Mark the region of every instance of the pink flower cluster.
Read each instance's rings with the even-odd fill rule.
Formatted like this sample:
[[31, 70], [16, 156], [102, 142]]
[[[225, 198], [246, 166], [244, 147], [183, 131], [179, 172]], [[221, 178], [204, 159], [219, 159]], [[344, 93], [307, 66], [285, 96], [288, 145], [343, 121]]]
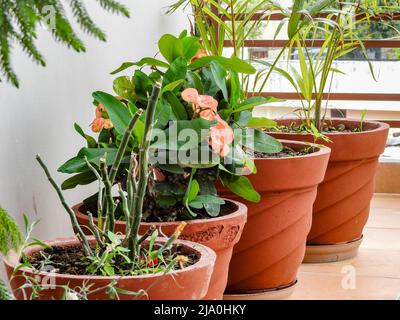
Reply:
[[234, 137], [232, 128], [219, 115], [217, 111], [218, 103], [213, 97], [206, 95], [199, 95], [197, 90], [193, 88], [188, 88], [183, 91], [181, 95], [183, 100], [192, 104], [193, 110], [196, 116], [211, 121], [217, 120], [217, 124], [212, 127], [210, 131], [209, 143], [211, 146], [214, 152], [224, 157], [229, 153], [230, 149], [229, 145], [233, 142]]

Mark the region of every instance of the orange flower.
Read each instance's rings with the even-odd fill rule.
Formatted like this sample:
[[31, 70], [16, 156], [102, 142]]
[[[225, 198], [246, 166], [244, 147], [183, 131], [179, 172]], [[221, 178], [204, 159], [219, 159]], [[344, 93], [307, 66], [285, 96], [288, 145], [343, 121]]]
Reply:
[[192, 88], [188, 88], [183, 91], [182, 90], [181, 96], [183, 100], [189, 103], [196, 103], [199, 96], [198, 92], [196, 89]]
[[103, 128], [107, 130], [109, 130], [113, 128], [113, 125], [110, 119], [104, 119], [104, 123]]
[[103, 128], [105, 123], [105, 119], [100, 117], [101, 118], [95, 118], [93, 122], [91, 123], [92, 131], [97, 133], [101, 131]]
[[213, 97], [206, 95], [199, 95], [197, 90], [193, 88], [188, 88], [183, 91], [181, 95], [183, 100], [189, 103], [191, 103], [195, 114], [200, 117], [210, 121], [214, 120], [217, 113], [217, 109], [218, 103]]
[[233, 142], [234, 138], [233, 130], [232, 129], [227, 122], [222, 119], [218, 114], [215, 118], [218, 121], [217, 124], [210, 128], [210, 133], [209, 144], [210, 144], [214, 152], [218, 154], [223, 157], [224, 157], [229, 153], [230, 149], [229, 145]]
[[204, 119], [211, 121], [217, 120], [217, 124], [210, 128], [210, 133], [209, 142], [214, 152], [224, 157], [229, 153], [230, 149], [229, 145], [233, 142], [234, 136], [233, 131], [229, 124], [220, 117], [217, 112], [218, 102], [212, 96], [204, 95], [199, 95], [197, 90], [193, 88], [188, 88], [183, 91], [181, 95], [183, 100], [192, 104], [195, 115]]
[[96, 108], [95, 112], [96, 118], [101, 118], [103, 117], [103, 113], [105, 110], [104, 106], [101, 104], [99, 104]]
[[199, 49], [195, 56], [191, 59], [191, 62], [193, 62], [197, 60], [198, 59], [203, 58], [201, 57], [206, 57], [207, 55], [206, 51], [202, 49]]

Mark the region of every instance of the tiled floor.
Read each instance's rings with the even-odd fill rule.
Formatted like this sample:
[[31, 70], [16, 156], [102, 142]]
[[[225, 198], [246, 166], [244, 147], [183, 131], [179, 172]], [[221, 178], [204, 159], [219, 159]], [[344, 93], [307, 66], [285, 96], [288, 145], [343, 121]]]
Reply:
[[291, 299], [400, 299], [400, 195], [388, 194], [376, 194], [372, 202], [370, 218], [364, 231], [364, 239], [361, 245], [359, 253], [356, 258], [340, 262], [323, 264], [302, 264], [299, 274], [297, 287], [292, 295]]

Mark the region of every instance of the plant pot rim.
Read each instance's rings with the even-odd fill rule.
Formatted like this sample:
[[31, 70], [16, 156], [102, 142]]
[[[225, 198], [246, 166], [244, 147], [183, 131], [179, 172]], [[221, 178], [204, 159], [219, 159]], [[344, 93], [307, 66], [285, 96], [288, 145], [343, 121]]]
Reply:
[[[247, 206], [241, 202], [237, 201], [231, 199], [223, 198], [223, 200], [231, 202], [237, 206], [237, 209], [233, 212], [229, 214], [222, 216], [201, 219], [183, 220], [174, 221], [158, 222], [141, 222], [140, 224], [144, 226], [158, 225], [159, 226], [174, 225], [174, 224], [178, 225], [183, 221], [189, 225], [200, 224], [204, 224], [211, 221], [216, 222], [233, 219], [239, 216], [247, 216]], [[72, 208], [75, 213], [79, 218], [83, 219], [88, 220], [88, 216], [79, 210], [84, 204], [83, 203], [79, 203]], [[125, 221], [118, 220], [114, 222], [117, 225], [125, 225]], [[97, 222], [97, 218], [93, 217], [94, 221]]]
[[328, 147], [323, 145], [311, 143], [300, 141], [282, 139], [278, 139], [283, 145], [288, 146], [309, 146], [313, 147], [318, 150], [316, 151], [308, 154], [296, 156], [276, 158], [253, 158], [253, 160], [258, 162], [261, 161], [289, 161], [295, 159], [306, 159], [311, 157], [322, 156], [330, 153], [331, 149]]
[[[390, 128], [390, 127], [387, 123], [373, 120], [364, 120], [363, 123], [374, 125], [377, 126], [370, 130], [359, 132], [327, 132], [323, 134], [328, 136], [332, 136], [355, 135], [364, 135], [377, 132], [386, 130]], [[360, 119], [348, 118], [329, 118], [325, 121], [332, 121], [344, 123], [360, 123]], [[295, 134], [307, 136], [312, 134], [309, 133], [299, 132], [300, 133], [292, 132], [273, 132], [274, 134], [291, 135]], [[274, 120], [278, 122], [281, 121], [292, 121], [297, 122], [302, 121], [302, 119], [294, 118], [283, 118]]]
[[[177, 275], [181, 273], [189, 272], [194, 270], [203, 268], [210, 264], [214, 265], [216, 258], [216, 253], [211, 249], [203, 245], [189, 241], [179, 239], [174, 242], [197, 252], [200, 256], [199, 260], [195, 263], [183, 269], [167, 273], [161, 272], [162, 273], [140, 275], [128, 276], [110, 276], [88, 275], [75, 275], [53, 272], [55, 273], [49, 273], [44, 271], [34, 272], [31, 268], [25, 267], [18, 270], [20, 271], [27, 272], [35, 275], [42, 276], [60, 277], [65, 279], [76, 280], [82, 279], [110, 281], [115, 280], [130, 280], [152, 278], [159, 278], [169, 274]], [[58, 238], [51, 240], [43, 241], [43, 243], [53, 246], [71, 246], [79, 244], [79, 240], [75, 237], [67, 237], [63, 238]], [[17, 252], [11, 251], [7, 256], [3, 258], [3, 261], [6, 266], [13, 269], [19, 264], [19, 256]], [[29, 255], [35, 252], [43, 250], [43, 247], [37, 245], [25, 248], [25, 253]], [[95, 241], [93, 236], [88, 236], [89, 243], [94, 243]], [[157, 237], [156, 242], [165, 242], [165, 239]]]

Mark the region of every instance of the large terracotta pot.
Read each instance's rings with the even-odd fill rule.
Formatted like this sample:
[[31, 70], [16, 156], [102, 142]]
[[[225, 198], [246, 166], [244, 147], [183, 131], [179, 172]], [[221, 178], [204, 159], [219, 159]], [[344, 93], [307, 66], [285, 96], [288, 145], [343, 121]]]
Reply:
[[[209, 219], [200, 219], [187, 221], [187, 224], [180, 237], [180, 239], [188, 240], [199, 243], [211, 248], [216, 252], [217, 256], [215, 265], [208, 292], [204, 299], [210, 300], [213, 299], [222, 299], [227, 283], [228, 271], [234, 245], [239, 241], [247, 218], [247, 207], [239, 202], [233, 201], [229, 201], [233, 208], [234, 212], [228, 215], [218, 217]], [[172, 235], [180, 222], [159, 222], [157, 223], [141, 223], [140, 232], [143, 233], [153, 224], [166, 235]], [[84, 212], [84, 207], [81, 203], [73, 208], [78, 220], [81, 225], [88, 225], [88, 217]], [[125, 233], [125, 222], [119, 220], [116, 224], [116, 232]]]
[[[331, 148], [331, 155], [324, 181], [319, 185], [317, 196], [314, 206], [312, 227], [308, 237], [307, 243], [314, 246], [321, 245], [341, 244], [350, 243], [347, 251], [339, 246], [328, 248], [328, 255], [324, 257], [324, 249], [313, 250], [313, 247], [309, 247], [310, 255], [306, 260], [310, 262], [329, 261], [347, 258], [355, 255], [361, 239], [363, 229], [367, 221], [369, 213], [370, 201], [373, 195], [375, 182], [375, 175], [380, 154], [384, 151], [389, 128], [388, 124], [371, 121], [365, 121], [363, 125], [364, 131], [359, 133], [326, 133], [331, 142], [317, 141]], [[273, 133], [272, 135], [280, 139], [299, 140], [313, 142], [313, 137], [308, 134]], [[332, 119], [333, 124], [343, 123], [349, 128], [354, 128], [360, 126], [360, 121], [343, 119]], [[277, 122], [282, 125], [288, 125], [299, 120], [281, 120]]]
[[[100, 290], [90, 294], [87, 298], [92, 299], [106, 300], [111, 299], [104, 288], [113, 281], [117, 282], [116, 287], [125, 290], [132, 292], [137, 292], [140, 290], [146, 290], [149, 299], [156, 300], [197, 300], [201, 299], [206, 295], [216, 257], [215, 253], [210, 249], [201, 245], [187, 241], [178, 240], [176, 243], [181, 246], [181, 249], [188, 253], [194, 253], [200, 257], [199, 261], [192, 265], [181, 270], [173, 271], [175, 273], [120, 277], [116, 276], [112, 277], [98, 276], [82, 276], [42, 272], [34, 273], [28, 268], [23, 268], [18, 271], [18, 275], [22, 273], [26, 276], [36, 278], [40, 284], [57, 286], [41, 291], [40, 299], [44, 300], [53, 299], [61, 299], [64, 294], [64, 289], [59, 286], [68, 286], [72, 289], [92, 285], [90, 291], [101, 288]], [[63, 238], [44, 242], [51, 246], [76, 246], [80, 242], [74, 237], [70, 238]], [[11, 253], [8, 258], [4, 260], [7, 273], [10, 279], [13, 271], [19, 263], [17, 253]], [[17, 299], [23, 299], [22, 291], [17, 289], [26, 283], [25, 278], [17, 276], [11, 280], [11, 287]], [[43, 249], [41, 246], [31, 246], [24, 252], [28, 256]], [[121, 294], [119, 299], [133, 299], [133, 295]], [[90, 237], [90, 243], [94, 243], [94, 239]], [[158, 242], [165, 241], [158, 238]]]
[[[261, 201], [257, 203], [245, 202], [248, 207], [248, 220], [243, 232], [241, 239], [234, 249], [229, 272], [227, 294], [253, 294], [257, 292], [262, 293], [290, 286], [296, 282], [297, 271], [304, 257], [306, 238], [311, 227], [312, 213], [312, 208], [316, 195], [318, 183], [323, 180], [330, 152], [329, 148], [323, 147], [316, 147], [316, 152], [299, 157], [255, 159], [257, 173], [248, 176], [254, 187], [261, 195]], [[307, 145], [300, 142], [282, 141], [284, 145], [297, 149], [302, 149]], [[218, 192], [225, 197], [236, 199], [238, 197], [220, 185]]]

